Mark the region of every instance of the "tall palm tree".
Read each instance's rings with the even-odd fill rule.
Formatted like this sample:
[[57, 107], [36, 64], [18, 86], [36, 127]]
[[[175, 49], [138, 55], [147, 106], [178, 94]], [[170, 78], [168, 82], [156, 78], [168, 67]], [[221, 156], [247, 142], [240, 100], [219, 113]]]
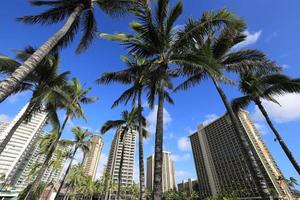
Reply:
[[281, 74], [273, 74], [267, 75], [256, 73], [242, 73], [240, 76], [239, 87], [240, 91], [244, 94], [244, 96], [237, 98], [232, 101], [232, 107], [236, 110], [247, 107], [253, 101], [258, 107], [265, 118], [268, 124], [275, 135], [277, 140], [287, 156], [290, 161], [300, 176], [300, 167], [293, 155], [285, 143], [282, 137], [273, 124], [266, 110], [262, 104], [262, 99], [273, 102], [279, 104], [273, 97], [283, 95], [287, 93], [300, 93], [300, 79], [292, 79], [285, 75]]
[[[133, 107], [131, 111], [129, 113], [127, 110], [122, 112], [122, 118], [118, 120], [110, 120], [104, 123], [104, 124], [101, 128], [101, 133], [104, 134], [108, 131], [112, 129], [116, 129], [121, 132], [117, 132], [117, 134], [119, 134], [120, 141], [122, 142], [122, 148], [121, 157], [118, 176], [118, 182], [117, 199], [119, 200], [120, 198], [121, 187], [122, 179], [121, 181], [122, 176], [123, 158], [124, 158], [125, 148], [124, 141], [128, 134], [131, 134], [131, 132], [138, 129], [139, 123], [139, 112], [137, 108]], [[147, 131], [144, 127], [142, 132], [147, 133]], [[144, 117], [143, 120], [143, 124], [146, 124], [146, 121]]]
[[94, 193], [96, 188], [92, 178], [91, 176], [86, 176], [82, 184], [80, 185], [79, 190], [83, 195], [83, 197], [85, 200], [87, 196], [91, 200], [93, 199], [93, 193]]
[[123, 102], [127, 104], [129, 100], [132, 100], [132, 104], [135, 104], [137, 99], [137, 107], [139, 114], [139, 167], [140, 189], [140, 200], [145, 200], [146, 196], [145, 195], [145, 181], [144, 162], [143, 143], [143, 139], [148, 137], [148, 135], [144, 135], [143, 128], [146, 124], [143, 124], [143, 118], [142, 111], [143, 113], [142, 100], [142, 91], [146, 87], [148, 81], [149, 64], [151, 63], [144, 58], [133, 55], [129, 58], [124, 56], [121, 58], [126, 65], [126, 69], [120, 71], [103, 73], [101, 77], [96, 81], [103, 84], [109, 84], [112, 82], [118, 82], [124, 84], [129, 84], [130, 88], [123, 92], [119, 98], [114, 102], [112, 107], [116, 106]]
[[[231, 13], [232, 21], [222, 26], [210, 26], [204, 31], [199, 30], [197, 34], [193, 35], [183, 48], [179, 52], [180, 56], [177, 58], [176, 62], [181, 65], [177, 72], [178, 74], [188, 76], [187, 80], [178, 86], [175, 90], [185, 90], [199, 83], [203, 80], [207, 78], [211, 79], [224, 104], [238, 139], [242, 145], [242, 149], [245, 155], [247, 155], [247, 161], [249, 165], [249, 170], [253, 177], [259, 193], [264, 199], [270, 198], [270, 193], [267, 187], [266, 181], [259, 167], [258, 162], [255, 158], [253, 153], [245, 136], [240, 128], [239, 120], [233, 111], [225, 93], [220, 86], [220, 82], [233, 83], [223, 75], [224, 71], [231, 72], [256, 71], [266, 72], [271, 71], [277, 71], [278, 67], [273, 63], [269, 61], [263, 53], [255, 50], [236, 50], [234, 46], [246, 39], [244, 32], [246, 26], [243, 20], [232, 14]], [[184, 36], [186, 31], [193, 29], [197, 29], [197, 24], [209, 20], [214, 13], [209, 12], [203, 14], [202, 18], [196, 21], [190, 19], [180, 34], [179, 32], [179, 38]]]
[[[67, 174], [66, 183], [67, 187], [68, 185], [67, 194], [64, 199], [68, 199], [72, 194], [76, 196], [77, 192], [79, 192], [79, 189], [81, 185], [82, 185], [85, 180], [86, 176], [84, 169], [82, 165], [76, 165], [72, 167], [68, 175]], [[71, 191], [71, 195], [69, 194], [70, 190], [69, 191], [70, 187], [72, 189]]]
[[59, 23], [67, 19], [62, 28], [52, 36], [17, 68], [4, 80], [0, 84], [0, 103], [15, 90], [16, 90], [19, 84], [23, 82], [26, 77], [32, 72], [43, 59], [52, 49], [66, 47], [69, 43], [73, 41], [74, 37], [78, 32], [82, 32], [82, 37], [76, 51], [80, 53], [88, 48], [94, 38], [94, 35], [97, 30], [97, 25], [94, 13], [95, 6], [99, 6], [100, 9], [107, 14], [114, 16], [122, 14], [134, 5], [134, 0], [73, 0], [33, 0], [29, 3], [34, 6], [46, 6], [51, 8], [37, 15], [20, 17], [18, 20], [26, 24], [39, 24], [46, 25]]
[[[58, 97], [54, 94], [50, 94], [42, 98], [51, 99], [45, 106], [49, 116], [51, 116], [50, 119], [56, 119], [52, 120], [54, 124], [53, 134], [55, 134], [51, 143], [50, 141], [48, 148], [49, 150], [42, 167], [37, 176], [32, 186], [27, 195], [26, 200], [29, 200], [35, 192], [41, 180], [42, 176], [47, 168], [51, 159], [52, 155], [59, 143], [60, 138], [68, 121], [74, 118], [81, 118], [86, 119], [83, 111], [82, 104], [89, 104], [94, 102], [98, 99], [95, 97], [89, 97], [87, 96], [91, 89], [92, 88], [85, 88], [80, 84], [79, 79], [73, 78], [67, 85], [63, 87], [56, 90], [59, 94], [63, 93], [67, 96], [66, 100], [63, 98]], [[66, 109], [65, 117], [61, 126], [60, 124], [57, 112], [61, 108]], [[64, 100], [61, 103], [60, 100]]]
[[80, 127], [76, 127], [71, 130], [74, 135], [74, 139], [73, 141], [67, 140], [62, 140], [61, 142], [65, 145], [70, 145], [74, 146], [74, 149], [71, 155], [71, 159], [69, 164], [66, 170], [56, 194], [55, 199], [59, 199], [59, 195], [61, 190], [64, 185], [66, 177], [68, 174], [72, 166], [73, 161], [78, 150], [79, 148], [82, 152], [87, 153], [89, 150], [90, 143], [89, 139], [92, 134], [87, 130], [84, 130]]
[[[20, 87], [15, 92], [27, 90], [32, 90], [32, 95], [26, 109], [23, 115], [16, 121], [14, 125], [9, 131], [7, 135], [0, 145], [0, 156], [10, 140], [18, 127], [23, 123], [27, 123], [30, 119], [33, 113], [42, 110], [42, 105], [41, 96], [45, 96], [49, 93], [53, 92], [56, 88], [65, 85], [67, 82], [67, 77], [70, 73], [68, 72], [59, 73], [60, 58], [57, 52], [50, 52], [50, 54], [46, 55], [42, 61], [38, 65], [33, 72], [28, 75]], [[34, 48], [30, 46], [21, 51], [16, 51], [16, 55], [17, 59], [15, 60], [5, 56], [0, 56], [0, 74], [8, 74], [18, 68], [20, 64], [19, 61], [24, 61], [29, 57], [35, 52]]]
[[[186, 42], [195, 35], [205, 32], [212, 26], [222, 26], [236, 20], [231, 13], [226, 10], [222, 10], [216, 13], [206, 13], [207, 19], [196, 24], [194, 28], [187, 30], [179, 36], [178, 31], [175, 26], [175, 23], [182, 13], [183, 8], [182, 1], [179, 2], [169, 9], [169, 0], [158, 0], [156, 5], [152, 6], [148, 4], [141, 4], [136, 8], [134, 13], [138, 20], [138, 22], [132, 22], [130, 27], [134, 30], [134, 35], [121, 33], [116, 35], [100, 34], [100, 36], [110, 40], [117, 41], [127, 46], [129, 50], [129, 52], [139, 56], [148, 58], [152, 60], [149, 76], [150, 76], [149, 91], [147, 95], [150, 107], [153, 108], [156, 96], [158, 96], [158, 106], [156, 130], [155, 147], [154, 182], [154, 200], [160, 200], [162, 197], [162, 162], [163, 140], [163, 107], [166, 100], [171, 103], [173, 102], [168, 92], [172, 88], [172, 84], [171, 80], [173, 76], [172, 70], [173, 66], [182, 58], [178, 54], [182, 46], [185, 46]], [[154, 7], [157, 9], [150, 9]]]

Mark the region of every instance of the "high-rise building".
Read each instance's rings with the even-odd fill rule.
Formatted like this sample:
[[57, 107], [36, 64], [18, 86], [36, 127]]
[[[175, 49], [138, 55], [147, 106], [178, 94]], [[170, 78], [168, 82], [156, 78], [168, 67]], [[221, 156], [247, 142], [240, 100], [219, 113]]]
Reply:
[[89, 151], [85, 154], [83, 162], [83, 166], [86, 174], [92, 177], [93, 180], [95, 180], [97, 170], [103, 146], [103, 142], [102, 137], [95, 135], [93, 135], [90, 140], [91, 143]]
[[[20, 171], [20, 173], [15, 175], [15, 177], [16, 177], [12, 183], [13, 186], [19, 191], [23, 190], [28, 184], [30, 182], [36, 177], [36, 174], [32, 175], [31, 172], [36, 164], [41, 164], [45, 161], [46, 157], [46, 155], [42, 153], [40, 148], [39, 145], [35, 145], [31, 155], [29, 155], [27, 164], [25, 165], [24, 170]], [[60, 178], [62, 173], [64, 164], [67, 158], [62, 158], [61, 163], [61, 165], [56, 168], [50, 165], [46, 170], [43, 175], [42, 180], [44, 182], [49, 183], [53, 181], [59, 181]], [[52, 156], [52, 160], [56, 159], [57, 157], [56, 150]], [[67, 151], [71, 149], [71, 147], [63, 147], [65, 148], [61, 150], [63, 151]]]
[[184, 192], [184, 191], [188, 193], [189, 197], [192, 193], [192, 192], [196, 192], [197, 191], [198, 193], [198, 182], [197, 180], [187, 179], [188, 180], [183, 180], [182, 182], [177, 184], [178, 188], [179, 193], [180, 192]]
[[[171, 159], [171, 153], [169, 152], [164, 151], [163, 153], [162, 178], [162, 182], [163, 192], [165, 192], [171, 190], [177, 190], [177, 185], [176, 185], [174, 169], [174, 164], [172, 160]], [[147, 189], [151, 191], [153, 190], [154, 178], [154, 154], [147, 158], [147, 166], [146, 181], [146, 185]]]
[[[234, 192], [240, 197], [247, 197], [247, 199], [255, 198], [260, 196], [258, 188], [250, 171], [251, 167], [248, 161], [248, 156], [244, 153], [242, 145], [233, 127], [230, 119], [228, 115], [224, 115], [207, 125], [198, 127], [198, 131], [191, 135], [190, 138], [198, 178], [199, 188], [201, 198], [205, 198], [211, 196], [216, 196], [223, 193]], [[273, 195], [286, 199], [292, 199], [290, 190], [285, 180], [282, 180], [283, 176], [276, 163], [262, 139], [258, 131], [251, 120], [249, 114], [245, 111], [240, 111], [238, 115], [241, 129], [245, 135], [248, 142], [261, 171], [267, 183], [267, 186]]]
[[111, 180], [117, 183], [119, 179], [118, 179], [122, 150], [123, 144], [123, 142], [125, 147], [124, 152], [123, 164], [121, 177], [122, 185], [129, 185], [133, 184], [133, 178], [135, 154], [136, 136], [136, 132], [135, 130], [131, 130], [124, 133], [124, 137], [122, 142], [120, 137], [123, 130], [124, 129], [118, 129], [113, 139], [109, 155], [108, 162], [106, 168], [106, 174], [108, 174], [111, 178]]
[[1, 136], [2, 134], [8, 126], [10, 124], [8, 122], [4, 121], [0, 121], [0, 144], [2, 140], [1, 138], [3, 137]]
[[[14, 182], [17, 174], [22, 172], [28, 161], [28, 156], [32, 153], [35, 144], [37, 140], [41, 133], [43, 127], [46, 121], [47, 115], [46, 113], [41, 111], [42, 112], [37, 112], [33, 114], [31, 118], [27, 121], [22, 123], [16, 130], [6, 146], [0, 156], [0, 174], [4, 174], [7, 182]], [[0, 141], [2, 141], [7, 135], [17, 121], [24, 113], [27, 107], [27, 104], [9, 124], [5, 129], [0, 136]]]

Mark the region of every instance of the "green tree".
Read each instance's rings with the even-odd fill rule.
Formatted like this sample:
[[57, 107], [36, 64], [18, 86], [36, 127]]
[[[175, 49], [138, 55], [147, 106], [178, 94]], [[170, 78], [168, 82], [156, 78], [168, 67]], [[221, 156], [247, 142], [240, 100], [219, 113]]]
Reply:
[[139, 167], [140, 189], [140, 199], [143, 200], [145, 199], [145, 175], [144, 164], [143, 139], [149, 137], [148, 132], [143, 131], [146, 124], [142, 114], [143, 110], [142, 103], [142, 92], [146, 87], [148, 82], [149, 82], [148, 78], [149, 66], [151, 64], [147, 59], [133, 55], [129, 58], [124, 56], [121, 57], [126, 66], [127, 67], [123, 70], [115, 72], [109, 72], [103, 73], [101, 77], [97, 81], [98, 83], [105, 84], [109, 84], [113, 82], [116, 82], [124, 84], [130, 85], [129, 89], [123, 92], [121, 96], [114, 102], [112, 107], [116, 106], [123, 102], [127, 104], [129, 100], [132, 100], [132, 105], [137, 103], [137, 107], [139, 114]]
[[91, 135], [92, 135], [88, 130], [84, 130], [80, 127], [76, 127], [71, 130], [74, 136], [74, 140], [73, 141], [67, 140], [62, 140], [61, 142], [65, 144], [74, 146], [74, 149], [71, 155], [71, 159], [69, 164], [63, 177], [57, 192], [55, 198], [55, 200], [59, 198], [59, 195], [61, 190], [64, 185], [66, 177], [70, 170], [72, 166], [73, 161], [78, 150], [79, 148], [82, 152], [87, 153], [89, 150], [90, 146], [90, 142], [89, 140]]
[[76, 51], [81, 52], [88, 48], [94, 38], [95, 33], [97, 30], [97, 26], [94, 13], [95, 6], [99, 6], [100, 9], [107, 14], [115, 16], [122, 14], [134, 5], [134, 0], [116, 0], [112, 1], [108, 0], [50, 0], [45, 1], [39, 0], [32, 0], [30, 5], [37, 6], [46, 6], [51, 8], [37, 15], [20, 17], [18, 20], [26, 24], [39, 24], [46, 25], [59, 23], [67, 19], [62, 28], [51, 37], [29, 57], [4, 80], [0, 84], [0, 103], [8, 96], [15, 91], [18, 87], [25, 79], [38, 65], [51, 50], [68, 46], [73, 40], [75, 35], [79, 32], [82, 32], [82, 37]]
[[64, 198], [64, 199], [68, 199], [70, 196], [75, 198], [76, 200], [76, 195], [79, 195], [76, 193], [80, 192], [80, 189], [79, 189], [85, 180], [86, 176], [84, 169], [82, 165], [76, 165], [72, 167], [66, 178], [67, 194]]
[[269, 126], [275, 135], [277, 140], [287, 156], [290, 161], [300, 176], [300, 167], [292, 153], [287, 146], [280, 134], [275, 127], [272, 122], [266, 110], [262, 104], [262, 100], [270, 101], [274, 103], [279, 104], [273, 96], [278, 96], [283, 95], [287, 93], [300, 93], [300, 79], [292, 79], [286, 75], [280, 74], [272, 74], [268, 75], [256, 73], [242, 73], [240, 76], [239, 87], [240, 91], [244, 94], [244, 96], [237, 98], [232, 101], [232, 107], [236, 110], [247, 107], [253, 101], [258, 107], [265, 118]]
[[[260, 169], [247, 140], [240, 127], [239, 121], [232, 108], [228, 100], [226, 95], [220, 85], [220, 82], [227, 83], [234, 83], [223, 75], [224, 71], [229, 72], [256, 71], [266, 72], [269, 71], [277, 71], [278, 67], [268, 60], [264, 54], [255, 50], [236, 50], [234, 46], [246, 39], [244, 32], [246, 26], [243, 20], [231, 13], [225, 10], [222, 10], [218, 12], [207, 12], [197, 21], [190, 19], [183, 30], [179, 34], [179, 38], [184, 37], [187, 31], [198, 29], [198, 34], [194, 34], [186, 44], [180, 51], [177, 63], [181, 65], [177, 72], [178, 74], [187, 76], [187, 80], [178, 86], [174, 91], [185, 90], [200, 83], [203, 80], [209, 78], [213, 83], [224, 104], [238, 139], [242, 145], [243, 154], [247, 155], [247, 161], [249, 165], [249, 170], [253, 177], [259, 193], [262, 197], [266, 199], [270, 198], [270, 193], [268, 190], [266, 181]], [[212, 24], [209, 22], [215, 17], [224, 15], [231, 19], [222, 24]], [[206, 22], [211, 25], [206, 27], [206, 29], [199, 29], [197, 28], [199, 24]]]
[[93, 199], [93, 194], [95, 191], [95, 183], [93, 181], [91, 176], [86, 176], [82, 184], [80, 185], [79, 190], [83, 195], [83, 198], [87, 197], [91, 200]]
[[[42, 110], [42, 105], [41, 96], [46, 96], [58, 87], [60, 87], [66, 84], [69, 72], [65, 72], [61, 73], [58, 72], [59, 68], [60, 60], [59, 54], [55, 52], [51, 52], [45, 56], [43, 60], [39, 63], [35, 70], [30, 73], [15, 92], [19, 92], [21, 91], [28, 90], [32, 91], [32, 95], [30, 99], [26, 109], [24, 113], [16, 122], [0, 145], [0, 155], [3, 151], [18, 127], [23, 123], [27, 122], [35, 112]], [[21, 65], [18, 61], [24, 61], [34, 53], [35, 49], [30, 46], [21, 51], [16, 51], [16, 60], [5, 56], [0, 56], [0, 74], [9, 74], [16, 69]]]
[[[122, 114], [121, 119], [117, 120], [110, 120], [104, 123], [104, 124], [101, 128], [101, 133], [104, 134], [108, 131], [112, 129], [116, 129], [121, 132], [115, 134], [121, 134], [117, 137], [119, 137], [121, 142], [122, 142], [122, 148], [121, 159], [119, 169], [118, 178], [118, 182], [117, 199], [119, 200], [120, 198], [121, 186], [122, 180], [121, 182], [122, 174], [123, 160], [125, 151], [124, 138], [125, 137], [126, 138], [128, 134], [131, 134], [131, 132], [138, 129], [139, 123], [139, 112], [137, 108], [133, 107], [131, 111], [129, 113], [127, 110], [122, 112]], [[143, 132], [147, 132], [144, 128]], [[145, 121], [145, 120], [146, 119], [142, 120]]]
[[[38, 188], [36, 192], [33, 196], [31, 200], [39, 200], [41, 195], [43, 192], [46, 186], [47, 185], [43, 182], [40, 182]], [[26, 195], [30, 189], [32, 184], [28, 184], [26, 188], [18, 195], [17, 199], [20, 200], [24, 200], [26, 197]]]
[[[80, 83], [78, 79], [74, 78], [65, 86], [57, 89], [58, 94], [64, 93], [68, 97], [66, 101], [64, 99], [60, 102], [61, 98], [59, 98], [55, 95], [46, 96], [45, 98], [53, 100], [45, 105], [47, 109], [48, 114], [51, 118], [55, 119], [53, 123], [56, 125], [54, 125], [53, 134], [54, 134], [52, 142], [48, 142], [48, 148], [49, 150], [44, 163], [43, 164], [26, 198], [26, 200], [30, 200], [32, 196], [35, 192], [37, 188], [38, 184], [41, 180], [42, 176], [49, 165], [52, 156], [59, 142], [61, 136], [68, 121], [74, 118], [82, 118], [86, 119], [83, 111], [82, 104], [89, 104], [94, 102], [98, 99], [95, 97], [89, 97], [87, 96], [91, 89], [92, 88], [84, 88]], [[58, 117], [57, 112], [59, 108], [64, 108], [66, 111], [65, 117], [61, 126]]]
[[208, 18], [194, 26], [195, 27], [186, 31], [179, 36], [175, 27], [174, 29], [176, 20], [181, 16], [183, 7], [181, 2], [179, 2], [169, 9], [169, 0], [158, 0], [156, 5], [154, 6], [147, 4], [141, 4], [137, 6], [134, 12], [139, 22], [132, 22], [131, 25], [135, 35], [122, 33], [117, 35], [101, 34], [99, 35], [107, 39], [120, 42], [128, 47], [130, 53], [137, 55], [139, 57], [145, 57], [151, 59], [151, 63], [149, 77], [151, 81], [148, 85], [149, 91], [147, 95], [150, 107], [153, 108], [156, 96], [158, 96], [158, 106], [155, 145], [154, 190], [154, 199], [157, 200], [162, 198], [162, 162], [163, 140], [163, 108], [165, 101], [173, 103], [168, 91], [173, 88], [171, 80], [174, 76], [172, 68], [178, 63], [183, 64], [190, 63], [188, 62], [181, 62], [181, 57], [177, 54], [181, 53], [180, 49], [186, 45], [187, 41], [200, 32], [205, 32], [210, 26], [217, 25], [221, 26], [235, 20], [231, 13], [225, 10], [217, 13], [207, 14]]

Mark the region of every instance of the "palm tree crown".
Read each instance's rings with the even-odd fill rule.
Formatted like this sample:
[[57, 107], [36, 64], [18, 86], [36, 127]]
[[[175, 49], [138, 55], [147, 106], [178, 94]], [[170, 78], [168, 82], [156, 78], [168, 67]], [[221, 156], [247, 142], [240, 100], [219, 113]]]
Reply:
[[277, 130], [274, 126], [267, 112], [262, 103], [262, 99], [275, 103], [280, 104], [274, 97], [283, 95], [287, 93], [300, 93], [300, 79], [292, 79], [286, 75], [280, 74], [271, 74], [249, 73], [241, 73], [240, 76], [239, 89], [244, 95], [244, 96], [237, 98], [232, 101], [232, 105], [233, 109], [237, 111], [238, 109], [247, 107], [253, 101], [259, 108], [276, 137], [283, 150], [298, 173], [300, 175], [300, 167], [292, 153], [289, 149], [281, 136]]

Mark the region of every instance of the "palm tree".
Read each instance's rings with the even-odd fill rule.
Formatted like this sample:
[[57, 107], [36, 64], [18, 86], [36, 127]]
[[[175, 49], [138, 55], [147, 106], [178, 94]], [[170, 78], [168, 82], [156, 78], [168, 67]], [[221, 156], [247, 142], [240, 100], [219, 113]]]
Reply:
[[[104, 123], [104, 124], [101, 128], [101, 133], [104, 134], [108, 131], [112, 129], [117, 129], [119, 133], [117, 133], [119, 138], [122, 143], [122, 148], [121, 159], [119, 169], [118, 180], [118, 184], [117, 199], [119, 200], [120, 198], [121, 186], [122, 180], [121, 182], [122, 174], [123, 160], [125, 151], [124, 138], [125, 136], [125, 139], [129, 133], [130, 135], [133, 130], [137, 130], [139, 125], [139, 112], [137, 108], [133, 107], [131, 111], [129, 113], [127, 110], [122, 112], [122, 118], [118, 120], [110, 120]], [[143, 128], [143, 132], [145, 133], [148, 131]], [[144, 117], [143, 120], [143, 124], [145, 124], [146, 123]]]
[[121, 58], [126, 65], [126, 69], [120, 71], [114, 72], [103, 73], [101, 77], [96, 82], [104, 84], [109, 84], [112, 82], [117, 82], [125, 84], [130, 84], [130, 88], [123, 92], [119, 98], [114, 102], [112, 107], [116, 106], [123, 102], [127, 104], [129, 100], [132, 100], [132, 104], [135, 104], [137, 98], [137, 107], [139, 114], [139, 167], [140, 189], [140, 200], [145, 200], [146, 196], [145, 195], [145, 181], [144, 162], [143, 143], [143, 139], [149, 137], [149, 135], [145, 135], [145, 131], [144, 133], [142, 128], [146, 126], [143, 122], [143, 118], [142, 111], [143, 113], [142, 100], [142, 90], [146, 87], [148, 81], [149, 64], [151, 63], [144, 58], [133, 55], [129, 58], [124, 56]]
[[[64, 98], [57, 97], [54, 93], [44, 97], [44, 98], [51, 99], [45, 106], [48, 113], [54, 124], [53, 134], [54, 134], [52, 142], [48, 143], [48, 153], [46, 157], [42, 167], [37, 176], [25, 200], [29, 200], [34, 193], [37, 188], [39, 183], [41, 180], [42, 176], [49, 165], [49, 162], [59, 142], [61, 136], [68, 121], [69, 120], [75, 118], [81, 118], [86, 119], [84, 113], [83, 109], [81, 105], [84, 104], [89, 104], [94, 102], [98, 99], [95, 97], [89, 97], [86, 95], [90, 92], [91, 88], [84, 88], [80, 83], [78, 79], [74, 78], [64, 87], [55, 89], [58, 94], [64, 93], [68, 97], [66, 101]], [[64, 108], [66, 111], [65, 117], [61, 126], [58, 117], [57, 112], [59, 108]], [[62, 102], [59, 101], [62, 100]]]
[[[236, 50], [235, 45], [246, 39], [244, 32], [246, 26], [243, 20], [232, 14], [228, 13], [232, 18], [231, 22], [221, 26], [210, 26], [204, 31], [199, 29], [198, 33], [193, 35], [183, 48], [179, 51], [179, 55], [176, 62], [182, 66], [176, 72], [181, 75], [185, 75], [189, 78], [178, 86], [175, 90], [185, 90], [197, 84], [207, 78], [211, 79], [226, 108], [236, 134], [242, 145], [242, 149], [245, 155], [247, 155], [250, 172], [254, 178], [255, 183], [261, 196], [265, 199], [271, 198], [267, 186], [266, 181], [258, 166], [258, 162], [255, 158], [247, 140], [240, 128], [239, 120], [234, 113], [225, 93], [220, 86], [220, 82], [233, 83], [223, 75], [223, 71], [231, 72], [254, 71], [259, 71], [263, 72], [272, 71], [277, 71], [278, 67], [273, 63], [269, 61], [263, 53], [255, 50]], [[190, 19], [183, 30], [179, 34], [179, 38], [184, 36], [187, 31], [197, 29], [198, 24], [208, 20], [208, 22], [211, 17], [219, 14], [208, 12], [203, 14], [202, 18], [197, 21]]]
[[57, 192], [55, 198], [56, 199], [58, 199], [61, 190], [64, 185], [66, 177], [70, 170], [74, 159], [78, 149], [79, 149], [83, 152], [86, 153], [89, 151], [89, 147], [90, 143], [88, 140], [92, 134], [87, 130], [84, 130], [80, 127], [76, 127], [71, 130], [74, 135], [74, 139], [73, 141], [67, 140], [62, 140], [61, 142], [65, 145], [73, 145], [74, 147], [74, 149], [71, 155], [71, 159], [67, 169], [66, 170], [65, 175], [64, 175]]
[[93, 40], [95, 33], [97, 30], [97, 25], [94, 13], [95, 6], [99, 6], [100, 9], [107, 14], [113, 16], [120, 15], [124, 13], [134, 6], [135, 2], [134, 0], [116, 0], [112, 1], [108, 0], [67, 0], [69, 1], [61, 0], [32, 0], [30, 5], [37, 6], [47, 6], [51, 8], [37, 15], [20, 17], [18, 20], [26, 24], [41, 24], [43, 25], [56, 24], [61, 22], [68, 18], [62, 28], [51, 37], [39, 48], [21, 65], [11, 74], [4, 80], [0, 84], [0, 103], [15, 90], [18, 86], [37, 66], [50, 51], [55, 48], [60, 48], [68, 46], [73, 40], [75, 35], [79, 32], [82, 32], [82, 37], [76, 51], [79, 53], [87, 49]]
[[[146, 4], [141, 4], [136, 8], [134, 13], [138, 20], [138, 22], [131, 23], [131, 26], [135, 34], [135, 35], [121, 33], [116, 35], [102, 34], [99, 35], [107, 39], [120, 42], [129, 48], [129, 53], [132, 53], [140, 57], [145, 57], [151, 60], [152, 63], [150, 69], [151, 73], [149, 75], [151, 81], [148, 86], [149, 90], [148, 94], [147, 94], [150, 107], [153, 108], [156, 96], [158, 96], [158, 106], [155, 143], [154, 186], [154, 200], [161, 199], [162, 195], [162, 161], [163, 139], [163, 107], [165, 101], [173, 102], [167, 91], [173, 88], [171, 80], [174, 76], [172, 68], [182, 58], [178, 55], [182, 46], [185, 46], [189, 39], [198, 34], [206, 32], [210, 26], [221, 26], [237, 20], [232, 14], [226, 10], [222, 10], [216, 13], [206, 13], [207, 19], [196, 24], [194, 28], [187, 30], [179, 35], [175, 27], [175, 23], [182, 13], [182, 2], [178, 2], [175, 6], [169, 9], [169, 0], [158, 0], [157, 5], [153, 6]], [[151, 9], [151, 7], [155, 7], [157, 9]]]
[[[0, 156], [8, 143], [18, 127], [23, 123], [25, 123], [29, 120], [33, 113], [42, 110], [42, 102], [40, 97], [45, 96], [50, 92], [52, 92], [56, 88], [65, 85], [67, 81], [68, 72], [59, 73], [58, 70], [60, 62], [60, 58], [57, 52], [50, 52], [50, 54], [46, 55], [42, 61], [38, 65], [33, 72], [28, 75], [22, 84], [16, 92], [27, 90], [32, 90], [32, 95], [26, 109], [23, 115], [17, 120], [13, 126], [9, 131], [7, 135], [0, 145]], [[20, 64], [18, 61], [24, 61], [34, 53], [35, 49], [30, 46], [21, 51], [17, 51], [16, 54], [17, 60], [15, 60], [5, 56], [0, 56], [0, 74], [8, 74], [17, 69]]]
[[75, 198], [78, 191], [79, 193], [79, 189], [81, 185], [82, 185], [85, 180], [86, 176], [84, 169], [82, 165], [76, 165], [72, 167], [66, 178], [66, 184], [68, 187], [67, 191], [67, 195], [63, 198], [65, 199], [69, 199], [67, 198], [72, 195], [69, 194], [70, 188], [74, 190], [71, 191], [71, 194], [75, 195]]
[[83, 196], [84, 200], [87, 195], [90, 199], [91, 200], [93, 199], [93, 194], [96, 188], [95, 187], [95, 183], [93, 181], [91, 176], [86, 176], [83, 182], [80, 186], [79, 189], [82, 194], [83, 194]]
[[283, 95], [287, 93], [300, 93], [300, 79], [292, 79], [285, 75], [281, 74], [273, 74], [267, 75], [256, 73], [242, 73], [240, 76], [239, 89], [244, 95], [244, 96], [237, 98], [232, 101], [232, 107], [236, 110], [247, 107], [252, 101], [257, 105], [275, 135], [277, 140], [292, 164], [300, 176], [300, 167], [296, 160], [287, 146], [284, 141], [280, 134], [276, 129], [273, 124], [266, 110], [262, 104], [262, 99], [273, 102], [279, 104], [273, 97], [276, 96]]

